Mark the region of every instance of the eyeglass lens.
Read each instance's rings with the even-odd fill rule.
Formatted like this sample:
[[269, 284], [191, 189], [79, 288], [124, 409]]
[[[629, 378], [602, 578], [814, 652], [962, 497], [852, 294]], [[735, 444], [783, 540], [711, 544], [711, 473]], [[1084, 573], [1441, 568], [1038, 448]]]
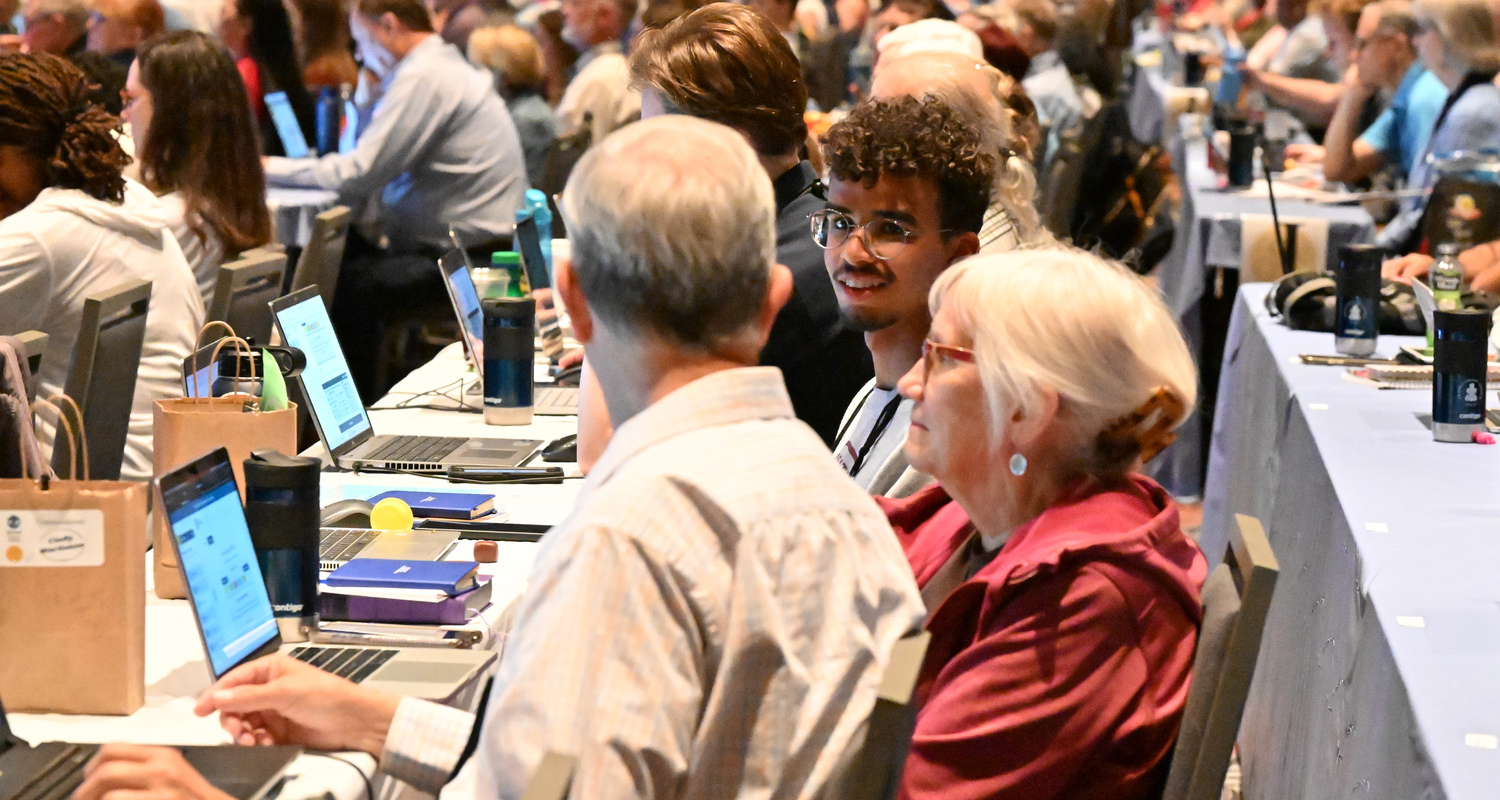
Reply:
[[824, 249], [832, 249], [844, 246], [855, 230], [862, 227], [865, 231], [867, 244], [874, 256], [888, 260], [898, 254], [908, 241], [909, 233], [901, 224], [893, 220], [883, 219], [873, 220], [863, 226], [858, 226], [852, 216], [836, 212], [822, 212], [812, 216], [813, 235], [817, 244]]

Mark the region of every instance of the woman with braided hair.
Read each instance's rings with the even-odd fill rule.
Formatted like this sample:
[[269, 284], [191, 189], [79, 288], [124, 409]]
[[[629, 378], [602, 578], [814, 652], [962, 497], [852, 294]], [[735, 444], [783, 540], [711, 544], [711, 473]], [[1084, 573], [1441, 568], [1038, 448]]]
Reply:
[[[40, 372], [41, 397], [61, 392], [69, 372], [84, 298], [139, 279], [152, 282], [152, 293], [121, 474], [123, 478], [145, 480], [151, 476], [152, 402], [180, 394], [180, 364], [190, 354], [206, 313], [193, 276], [171, 229], [180, 219], [149, 190], [121, 174], [128, 159], [115, 139], [122, 123], [89, 99], [92, 87], [81, 72], [64, 59], [47, 54], [0, 54], [0, 333], [11, 334], [35, 328], [50, 335]], [[44, 421], [38, 434], [45, 443], [52, 440], [51, 424]]]
[[1124, 800], [1160, 797], [1187, 694], [1206, 571], [1205, 558], [1181, 530], [1176, 505], [1161, 487], [1137, 471], [1167, 443], [1196, 398], [1194, 364], [1173, 316], [1153, 290], [1123, 268], [1080, 250], [1058, 247], [974, 256], [946, 270], [929, 294], [933, 322], [920, 360], [897, 386], [914, 403], [904, 449], [911, 465], [938, 482], [901, 501], [878, 498], [907, 554], [927, 608], [932, 637], [913, 700], [919, 710], [900, 795], [909, 800], [976, 798]]

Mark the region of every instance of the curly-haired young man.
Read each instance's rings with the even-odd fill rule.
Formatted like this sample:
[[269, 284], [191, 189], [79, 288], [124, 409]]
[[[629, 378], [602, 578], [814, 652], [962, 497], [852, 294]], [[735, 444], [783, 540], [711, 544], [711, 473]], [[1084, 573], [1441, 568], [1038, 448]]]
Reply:
[[918, 362], [931, 321], [927, 297], [934, 280], [952, 263], [979, 251], [979, 233], [989, 201], [995, 163], [979, 132], [939, 98], [900, 96], [861, 104], [829, 131], [821, 141], [830, 173], [829, 209], [813, 216], [813, 239], [826, 250], [824, 260], [845, 320], [863, 332], [874, 361], [875, 377], [852, 401], [840, 427], [835, 456], [860, 486], [877, 495], [904, 496], [931, 480], [909, 469], [902, 450], [912, 406], [896, 392], [897, 380]]

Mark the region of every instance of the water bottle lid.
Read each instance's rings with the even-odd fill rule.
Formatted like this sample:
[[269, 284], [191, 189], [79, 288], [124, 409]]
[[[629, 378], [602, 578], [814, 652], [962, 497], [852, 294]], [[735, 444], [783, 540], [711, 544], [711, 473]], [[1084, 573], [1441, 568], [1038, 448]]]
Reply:
[[499, 251], [492, 254], [491, 259], [491, 264], [495, 266], [507, 267], [519, 267], [521, 264], [521, 253], [512, 251]]
[[299, 456], [288, 456], [273, 449], [255, 450], [250, 457], [243, 462], [243, 467], [247, 488], [270, 489], [292, 489], [315, 488], [319, 486], [322, 464], [319, 459]]
[[1355, 244], [1340, 247], [1339, 256], [1339, 265], [1341, 269], [1348, 271], [1360, 270], [1373, 268], [1378, 276], [1380, 266], [1385, 258], [1385, 252], [1382, 248], [1368, 244]]
[[485, 298], [481, 300], [482, 313], [485, 319], [525, 320], [529, 322], [535, 318], [535, 302], [531, 298], [519, 297], [502, 297], [500, 298]]

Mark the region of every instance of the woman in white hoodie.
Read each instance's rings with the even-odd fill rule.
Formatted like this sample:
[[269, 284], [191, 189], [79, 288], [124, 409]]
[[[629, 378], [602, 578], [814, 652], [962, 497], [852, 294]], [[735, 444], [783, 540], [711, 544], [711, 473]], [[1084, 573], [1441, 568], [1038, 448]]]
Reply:
[[[139, 279], [152, 281], [152, 294], [121, 474], [126, 479], [148, 480], [152, 474], [151, 453], [152, 402], [181, 395], [181, 361], [190, 354], [206, 314], [194, 278], [171, 230], [173, 214], [148, 189], [121, 176], [127, 158], [114, 137], [121, 122], [90, 102], [86, 77], [62, 58], [44, 54], [4, 54], [0, 56], [0, 334], [37, 329], [50, 335], [40, 377], [40, 397], [62, 392], [69, 373], [84, 297]], [[38, 432], [45, 446], [54, 435], [50, 421], [43, 421]]]

